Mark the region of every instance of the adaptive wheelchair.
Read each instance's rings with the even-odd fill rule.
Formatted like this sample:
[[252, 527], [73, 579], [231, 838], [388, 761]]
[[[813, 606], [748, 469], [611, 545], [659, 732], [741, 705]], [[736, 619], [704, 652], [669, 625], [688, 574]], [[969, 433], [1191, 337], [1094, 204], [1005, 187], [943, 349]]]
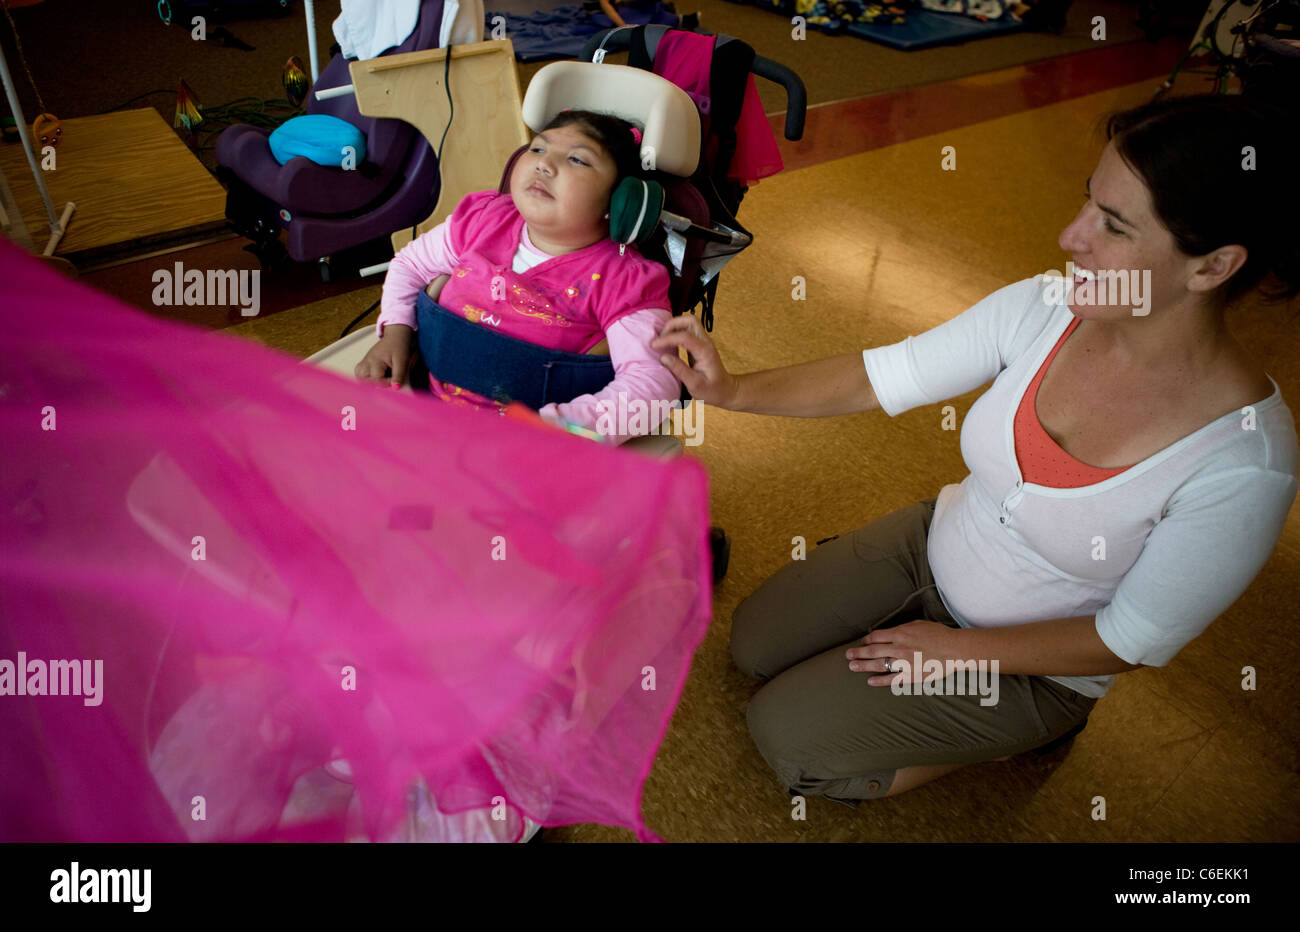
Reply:
[[[654, 166], [644, 174], [657, 189], [625, 184], [611, 205], [611, 235], [621, 243], [636, 244], [646, 256], [664, 263], [671, 272], [670, 299], [674, 316], [699, 310], [705, 329], [713, 329], [713, 307], [721, 268], [752, 241], [752, 236], [734, 217], [747, 188], [729, 177], [727, 170], [737, 142], [717, 113], [702, 114], [696, 102], [676, 84], [651, 72], [668, 26], [612, 29], [592, 37], [583, 56], [602, 60], [605, 52], [630, 49], [635, 66], [590, 61], [553, 63], [536, 72], [522, 102], [522, 121], [536, 132], [563, 108], [610, 113], [642, 127], [643, 166]], [[552, 401], [565, 401], [610, 382], [614, 373], [608, 359], [529, 347], [486, 328], [455, 321], [452, 314], [422, 315], [419, 333], [422, 345], [406, 390], [418, 391], [427, 384], [430, 365], [438, 378], [486, 396], [520, 401], [535, 410]], [[785, 136], [794, 141], [802, 136], [806, 97], [801, 80], [785, 67], [760, 57], [739, 41], [720, 35], [716, 43], [729, 49], [723, 68], [743, 63], [742, 83], [751, 72], [782, 85], [788, 96]], [[378, 339], [368, 327], [344, 337], [306, 361], [349, 375]], [[665, 433], [636, 438], [624, 444], [625, 448], [657, 457], [680, 453], [680, 440]], [[721, 528], [712, 529], [714, 582], [726, 575], [730, 543]], [[498, 190], [507, 192], [511, 169], [527, 144], [516, 149], [502, 172]], [[440, 208], [469, 192], [443, 189]], [[496, 367], [465, 365], [466, 361], [498, 360]], [[683, 387], [681, 403], [691, 400]]]

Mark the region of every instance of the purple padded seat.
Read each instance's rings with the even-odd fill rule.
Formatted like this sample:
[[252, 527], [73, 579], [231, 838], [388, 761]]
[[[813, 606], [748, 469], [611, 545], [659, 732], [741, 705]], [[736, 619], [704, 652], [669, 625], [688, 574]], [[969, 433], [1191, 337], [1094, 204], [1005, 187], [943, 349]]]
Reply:
[[[221, 134], [216, 145], [216, 162], [276, 207], [288, 211], [290, 220], [279, 219], [287, 234], [287, 251], [296, 262], [317, 259], [418, 223], [431, 213], [437, 201], [437, 167], [434, 149], [415, 127], [398, 119], [377, 119], [361, 116], [353, 94], [318, 101], [314, 91], [350, 84], [349, 63], [340, 53], [329, 60], [307, 98], [307, 112], [339, 117], [359, 127], [366, 135], [367, 151], [364, 163], [354, 171], [320, 165], [300, 156], [281, 166], [273, 157], [267, 140], [271, 130], [247, 125], [234, 125]], [[438, 47], [444, 0], [422, 0], [417, 26], [403, 43], [384, 52], [384, 56]]]

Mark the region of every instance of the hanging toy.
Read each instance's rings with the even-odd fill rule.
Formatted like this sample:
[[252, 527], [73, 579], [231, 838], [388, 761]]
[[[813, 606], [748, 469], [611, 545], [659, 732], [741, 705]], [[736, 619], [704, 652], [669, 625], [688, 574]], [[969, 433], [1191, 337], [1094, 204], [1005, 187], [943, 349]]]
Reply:
[[62, 136], [62, 127], [58, 118], [48, 113], [42, 113], [34, 121], [32, 125], [33, 135], [38, 139], [41, 146], [57, 146]]
[[5, 16], [13, 33], [15, 45], [19, 59], [26, 74], [41, 113], [33, 122], [32, 127], [33, 134], [39, 141], [40, 146], [57, 146], [62, 136], [62, 128], [59, 119], [47, 111], [43, 100], [26, 59], [16, 25], [10, 13], [8, 0], [0, 0], [0, 5], [3, 5]]
[[301, 106], [306, 97], [308, 89], [308, 79], [302, 59], [295, 55], [287, 59], [282, 72], [282, 81], [288, 100], [296, 107]]

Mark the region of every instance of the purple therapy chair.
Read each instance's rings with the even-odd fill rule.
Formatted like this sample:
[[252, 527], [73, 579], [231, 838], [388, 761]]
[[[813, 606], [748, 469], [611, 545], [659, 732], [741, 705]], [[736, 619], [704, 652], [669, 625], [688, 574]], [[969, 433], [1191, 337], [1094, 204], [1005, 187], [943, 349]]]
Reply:
[[[330, 279], [329, 256], [389, 236], [395, 231], [418, 223], [433, 212], [439, 195], [438, 168], [434, 149], [413, 125], [397, 120], [362, 117], [352, 94], [317, 101], [314, 91], [351, 84], [348, 61], [339, 53], [324, 67], [307, 99], [307, 113], [336, 116], [359, 127], [366, 136], [366, 159], [354, 170], [323, 166], [299, 156], [282, 166], [274, 159], [267, 141], [271, 130], [247, 125], [233, 125], [219, 136], [216, 147], [217, 175], [228, 188], [226, 214], [237, 232], [253, 241], [250, 249], [268, 266], [286, 254], [296, 262], [320, 261], [322, 278]], [[383, 56], [437, 48], [445, 0], [422, 0], [416, 28], [402, 44], [384, 51]], [[280, 242], [281, 229], [286, 233], [284, 246]]]

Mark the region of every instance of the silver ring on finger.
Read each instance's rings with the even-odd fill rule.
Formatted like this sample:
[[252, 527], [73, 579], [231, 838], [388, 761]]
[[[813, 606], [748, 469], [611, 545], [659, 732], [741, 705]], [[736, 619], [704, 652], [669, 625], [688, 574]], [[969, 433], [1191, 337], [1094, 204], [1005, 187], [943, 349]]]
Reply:
[[884, 668], [885, 672], [893, 672], [891, 665], [891, 660], [888, 658], [885, 659], [885, 664]]

